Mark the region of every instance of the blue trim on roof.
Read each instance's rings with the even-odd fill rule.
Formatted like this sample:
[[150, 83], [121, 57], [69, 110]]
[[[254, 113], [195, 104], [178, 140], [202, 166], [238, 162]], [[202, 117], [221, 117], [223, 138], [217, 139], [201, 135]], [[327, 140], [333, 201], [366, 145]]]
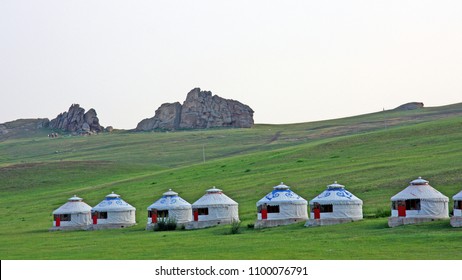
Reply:
[[283, 195], [287, 197], [292, 198], [298, 199], [301, 197], [297, 195], [292, 191], [290, 190], [286, 190], [277, 189], [273, 191], [264, 197], [270, 201], [274, 198], [276, 198], [280, 196], [281, 195]]

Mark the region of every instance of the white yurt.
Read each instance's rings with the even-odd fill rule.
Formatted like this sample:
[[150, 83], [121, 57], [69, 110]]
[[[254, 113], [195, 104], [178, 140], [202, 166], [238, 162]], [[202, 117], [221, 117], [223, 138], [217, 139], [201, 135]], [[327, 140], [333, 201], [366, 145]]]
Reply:
[[462, 191], [454, 196], [453, 197], [454, 204], [453, 211], [453, 215], [451, 218], [451, 225], [454, 227], [462, 227]]
[[255, 228], [271, 227], [275, 226], [284, 225], [307, 220], [308, 219], [307, 212], [307, 201], [303, 198], [292, 191], [290, 187], [281, 182], [278, 186], [273, 187], [273, 191], [268, 194], [256, 203], [257, 209], [257, 220], [255, 223]]
[[392, 203], [391, 216], [388, 223], [390, 227], [406, 224], [411, 224], [435, 220], [436, 219], [445, 219], [449, 218], [448, 204], [449, 198], [445, 196], [428, 184], [430, 183], [420, 177], [412, 181], [411, 181], [409, 186], [391, 198]]
[[336, 224], [360, 220], [364, 219], [362, 209], [363, 201], [345, 189], [345, 185], [338, 184], [336, 180], [333, 184], [327, 186], [327, 189], [309, 202], [311, 211], [310, 214], [310, 219], [304, 226], [312, 226]]
[[121, 196], [113, 192], [106, 196], [105, 199], [95, 206], [92, 210], [92, 217], [93, 229], [114, 228], [122, 228], [131, 226], [136, 225], [136, 208], [131, 205], [119, 197]]
[[152, 226], [158, 222], [156, 221], [170, 219], [176, 221], [177, 225], [182, 225], [187, 223], [192, 220], [192, 209], [191, 204], [182, 198], [175, 192], [170, 189], [166, 192], [164, 192], [162, 197], [147, 208], [148, 212], [147, 226], [146, 229], [152, 229]]
[[75, 195], [69, 199], [65, 204], [53, 211], [53, 218], [54, 218], [52, 230], [64, 230], [87, 229], [91, 224], [91, 206], [82, 201], [83, 199]]
[[223, 193], [221, 189], [214, 187], [207, 190], [205, 195], [192, 204], [193, 221], [186, 226], [186, 229], [202, 228], [222, 224], [229, 224], [235, 221], [239, 221], [238, 208], [238, 203], [233, 200]]

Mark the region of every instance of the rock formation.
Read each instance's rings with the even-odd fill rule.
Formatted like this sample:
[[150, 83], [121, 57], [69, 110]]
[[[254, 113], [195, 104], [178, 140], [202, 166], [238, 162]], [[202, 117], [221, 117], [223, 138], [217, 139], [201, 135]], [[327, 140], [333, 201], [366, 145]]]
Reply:
[[211, 91], [201, 91], [200, 88], [195, 88], [189, 92], [186, 99], [182, 105], [179, 102], [162, 104], [155, 112], [155, 117], [143, 120], [137, 125], [136, 130], [141, 131], [148, 131], [157, 129], [166, 130], [189, 129], [199, 129], [217, 127], [226, 127], [249, 128], [254, 124], [253, 115], [254, 111], [248, 106], [234, 100], [226, 99], [220, 97], [216, 95], [212, 96]]
[[424, 107], [424, 104], [420, 102], [411, 102], [399, 106], [393, 110], [412, 110], [419, 109]]
[[68, 112], [61, 113], [54, 119], [50, 121], [49, 126], [52, 129], [62, 130], [64, 131], [76, 133], [96, 133], [101, 132], [105, 129], [99, 124], [99, 120], [97, 117], [96, 110], [92, 109], [85, 113], [85, 109], [80, 107], [79, 104], [72, 104]]

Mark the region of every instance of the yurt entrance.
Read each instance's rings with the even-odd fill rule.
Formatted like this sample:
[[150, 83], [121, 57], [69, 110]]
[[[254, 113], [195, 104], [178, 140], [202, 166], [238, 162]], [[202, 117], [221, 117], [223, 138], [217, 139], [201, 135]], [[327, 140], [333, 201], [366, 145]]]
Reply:
[[55, 225], [56, 227], [60, 227], [61, 226], [61, 222], [70, 222], [71, 220], [71, 215], [69, 214], [55, 214], [54, 217]]
[[151, 218], [152, 223], [157, 223], [159, 219], [160, 220], [167, 220], [169, 216], [168, 210], [164, 210], [153, 209], [149, 210], [148, 211], [148, 218]]
[[108, 217], [108, 213], [106, 212], [102, 212], [94, 211], [92, 214], [92, 222], [94, 225], [98, 224], [98, 219], [102, 219], [106, 220]]
[[313, 202], [312, 208], [311, 210], [314, 215], [314, 219], [320, 219], [321, 217], [321, 213], [332, 213], [333, 211], [333, 205], [331, 204], [325, 204], [321, 205], [320, 203], [315, 202], [314, 204]]
[[260, 215], [261, 213], [261, 219], [264, 220], [268, 219], [268, 214], [279, 214], [280, 212], [280, 206], [278, 205], [274, 205], [262, 204], [257, 207], [257, 211]]
[[194, 208], [193, 211], [193, 217], [194, 221], [199, 221], [199, 216], [205, 216], [209, 214], [208, 208]]
[[314, 212], [314, 219], [320, 219], [321, 205], [318, 203], [314, 203], [312, 209], [313, 214]]
[[393, 210], [397, 210], [398, 212], [398, 217], [406, 217], [406, 211], [411, 211], [409, 210], [417, 211], [421, 209], [420, 204], [421, 200], [419, 199], [407, 199], [409, 200], [404, 200], [394, 201], [393, 204]]

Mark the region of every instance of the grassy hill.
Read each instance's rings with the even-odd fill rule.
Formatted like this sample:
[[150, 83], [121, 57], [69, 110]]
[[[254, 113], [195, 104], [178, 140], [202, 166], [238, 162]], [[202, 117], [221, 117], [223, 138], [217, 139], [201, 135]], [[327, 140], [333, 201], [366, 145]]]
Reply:
[[[389, 213], [390, 197], [406, 187], [410, 181], [421, 175], [449, 198], [462, 189], [460, 178], [462, 171], [462, 104], [409, 111], [389, 111], [335, 120], [287, 125], [257, 125], [251, 129], [220, 129], [166, 133], [135, 133], [121, 132], [88, 137], [62, 137], [48, 140], [46, 131], [32, 135], [3, 139], [0, 143], [0, 224], [0, 259], [462, 259], [462, 228], [453, 228], [445, 221], [388, 229], [386, 217]], [[248, 228], [256, 219], [256, 202], [282, 181], [309, 201], [336, 180], [364, 201], [365, 220], [355, 223], [307, 229], [302, 224], [259, 230]], [[168, 232], [148, 232], [144, 231], [147, 215], [146, 208], [170, 187], [192, 204], [211, 186], [217, 186], [239, 203], [239, 212], [242, 223], [242, 234], [229, 235], [229, 225], [200, 230]], [[52, 212], [74, 194], [84, 198], [89, 205], [94, 206], [113, 190], [137, 208], [137, 226], [128, 229], [85, 232], [47, 232], [52, 223]]]

